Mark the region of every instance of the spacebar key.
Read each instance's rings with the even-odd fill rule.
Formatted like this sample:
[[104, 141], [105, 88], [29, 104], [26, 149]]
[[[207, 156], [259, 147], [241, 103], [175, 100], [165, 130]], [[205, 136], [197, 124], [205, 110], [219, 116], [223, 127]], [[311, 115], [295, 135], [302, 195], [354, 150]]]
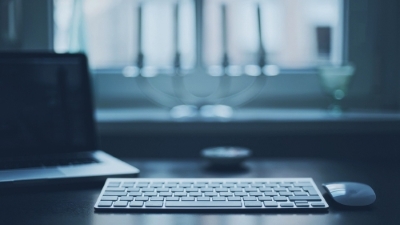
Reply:
[[173, 202], [168, 201], [165, 203], [165, 207], [241, 207], [243, 203], [239, 202], [233, 202], [235, 201], [229, 202], [216, 202], [218, 201], [212, 202], [204, 202], [200, 201], [194, 202], [196, 201], [190, 202]]

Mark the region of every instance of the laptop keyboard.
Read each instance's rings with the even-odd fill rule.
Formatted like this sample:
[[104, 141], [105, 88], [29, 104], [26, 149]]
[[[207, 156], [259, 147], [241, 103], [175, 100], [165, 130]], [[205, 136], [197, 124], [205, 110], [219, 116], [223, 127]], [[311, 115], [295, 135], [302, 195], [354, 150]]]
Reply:
[[40, 168], [55, 167], [59, 166], [78, 165], [84, 164], [99, 163], [94, 158], [90, 157], [81, 157], [79, 158], [41, 158], [43, 159], [38, 158], [29, 160], [17, 160], [1, 161], [0, 164], [0, 170], [18, 169], [31, 168]]
[[215, 212], [219, 210], [233, 212], [248, 212], [256, 210], [260, 211], [283, 210], [305, 211], [316, 210], [327, 210], [328, 206], [314, 182], [311, 178], [261, 178], [231, 179], [218, 178], [203, 179], [205, 178], [183, 179], [172, 178], [164, 179], [150, 179], [142, 178], [128, 179], [108, 178], [94, 207], [96, 211], [121, 211], [150, 212], [159, 211], [163, 212], [168, 211], [198, 211], [211, 210]]

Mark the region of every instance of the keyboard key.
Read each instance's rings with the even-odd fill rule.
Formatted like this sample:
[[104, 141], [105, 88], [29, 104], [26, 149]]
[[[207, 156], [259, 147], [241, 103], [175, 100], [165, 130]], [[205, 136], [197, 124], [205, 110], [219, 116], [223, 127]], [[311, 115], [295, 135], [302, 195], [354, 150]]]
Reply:
[[145, 205], [147, 207], [161, 207], [163, 206], [163, 202], [161, 201], [155, 201], [153, 202], [149, 201], [151, 202], [146, 202]]
[[106, 188], [106, 190], [104, 191], [109, 192], [125, 192], [125, 188]]
[[246, 201], [257, 201], [257, 198], [252, 196], [250, 197], [243, 197], [243, 200]]
[[142, 188], [142, 191], [145, 192], [154, 192], [155, 189], [153, 188]]
[[292, 184], [280, 184], [280, 187], [286, 187], [284, 188], [292, 187]]
[[258, 197], [258, 200], [261, 201], [272, 201], [272, 197], [266, 196], [264, 197]]
[[265, 201], [263, 202], [265, 207], [278, 207], [278, 204], [275, 202], [267, 201]]
[[279, 187], [278, 186], [277, 184], [266, 184], [263, 186], [273, 188], [275, 187]]
[[209, 184], [208, 187], [211, 188], [209, 187], [216, 188], [220, 188], [221, 185], [217, 184]]
[[149, 197], [137, 197], [136, 196], [135, 201], [148, 201], [149, 199]]
[[133, 187], [135, 183], [136, 182], [125, 182], [120, 186], [123, 187]]
[[271, 188], [260, 188], [259, 190], [262, 192], [273, 192], [273, 189]]
[[171, 192], [184, 192], [184, 188], [173, 188], [172, 187]]
[[277, 196], [273, 197], [274, 201], [287, 201], [287, 197], [281, 196]]
[[181, 201], [193, 201], [196, 199], [193, 197], [183, 197], [182, 196]]
[[157, 187], [156, 192], [169, 192], [169, 188], [158, 188]]
[[224, 197], [213, 197], [212, 200], [215, 201], [224, 201], [227, 199]]
[[289, 200], [292, 201], [302, 200], [309, 201], [321, 201], [320, 197], [318, 196], [289, 196]]
[[131, 202], [130, 202], [129, 206], [132, 207], [142, 207], [143, 205], [143, 201], [133, 201]]
[[233, 192], [243, 192], [243, 189], [241, 188], [230, 188], [230, 191]]
[[219, 195], [215, 192], [206, 192], [205, 191], [204, 196], [208, 197], [206, 196], [210, 197], [214, 196], [218, 196]]
[[161, 184], [154, 184], [149, 186], [151, 187], [149, 188], [161, 188], [164, 186]]
[[181, 184], [180, 183], [179, 188], [190, 188], [193, 186], [190, 184]]
[[179, 197], [168, 197], [167, 196], [166, 201], [179, 201]]
[[160, 192], [159, 195], [161, 197], [171, 197], [172, 195], [172, 193], [170, 192]]
[[280, 206], [283, 207], [294, 207], [293, 203], [280, 203]]
[[129, 188], [128, 187], [127, 192], [139, 192], [140, 190], [140, 188]]
[[276, 192], [264, 192], [264, 195], [267, 196], [278, 196], [278, 193]]
[[261, 207], [262, 205], [262, 203], [257, 201], [245, 201], [244, 204], [246, 207]]
[[218, 192], [228, 192], [228, 188], [216, 188], [215, 191]]
[[118, 200], [118, 196], [103, 196], [101, 199], [101, 201], [117, 201]]
[[130, 191], [129, 196], [142, 196], [142, 193], [140, 192], [131, 192]]
[[112, 182], [108, 183], [107, 187], [119, 187], [121, 183], [119, 182]]
[[325, 207], [325, 204], [323, 203], [311, 203], [311, 206], [314, 207]]
[[202, 196], [202, 193], [198, 192], [193, 192], [189, 193], [189, 196], [192, 197], [197, 197]]
[[162, 197], [152, 197], [151, 196], [150, 201], [162, 201], [165, 199]]
[[177, 185], [175, 184], [165, 184], [164, 187], [167, 188], [177, 188]]
[[309, 195], [305, 192], [294, 192], [294, 195], [297, 196], [307, 196]]
[[210, 201], [210, 197], [199, 197], [198, 196], [197, 201]]
[[227, 197], [228, 201], [241, 201], [241, 198], [239, 197], [228, 197], [228, 199]]
[[201, 188], [200, 191], [203, 192], [213, 192], [213, 188]]
[[242, 205], [242, 203], [238, 201], [227, 202], [227, 201], [216, 202], [212, 201], [206, 202], [208, 201], [196, 201], [192, 202], [167, 202], [165, 203], [165, 207], [241, 207]]
[[262, 184], [252, 184], [251, 187], [254, 188], [261, 188], [265, 186]]
[[219, 195], [223, 197], [226, 197], [233, 196], [233, 193], [229, 192], [220, 192], [220, 194]]
[[104, 191], [103, 196], [125, 196], [128, 194], [125, 192], [105, 192]]
[[174, 196], [177, 197], [183, 197], [187, 196], [187, 193], [185, 192], [178, 192], [174, 193]]
[[125, 197], [120, 197], [120, 199], [118, 200], [123, 201], [132, 201], [133, 200], [133, 196], [123, 196]]
[[251, 192], [250, 191], [249, 196], [262, 196], [264, 195], [260, 192]]
[[292, 196], [292, 193], [290, 192], [279, 192], [279, 195], [282, 196]]
[[134, 187], [139, 188], [147, 188], [148, 186], [148, 184], [138, 184]]
[[98, 203], [98, 207], [111, 207], [111, 206], [113, 202], [111, 201], [101, 201]]
[[142, 195], [147, 196], [157, 196], [157, 193], [153, 192], [146, 192]]
[[239, 188], [246, 188], [250, 186], [247, 184], [237, 184], [236, 186]]
[[257, 188], [244, 188], [244, 191], [247, 192], [257, 192]]
[[308, 191], [308, 194], [311, 196], [318, 196], [318, 193], [315, 191]]
[[236, 186], [233, 184], [224, 184], [223, 183], [222, 188], [232, 188]]
[[300, 192], [303, 190], [300, 188], [288, 188], [289, 191], [296, 192]]
[[301, 203], [295, 202], [295, 205], [298, 207], [309, 207], [309, 204], [307, 203]]
[[237, 196], [241, 197], [242, 196], [247, 196], [249, 195], [245, 192], [235, 192], [234, 195]]
[[287, 189], [285, 188], [274, 188], [274, 191], [278, 192], [287, 191]]
[[118, 201], [114, 202], [113, 206], [116, 207], [125, 207], [129, 204], [128, 203], [127, 201]]
[[186, 192], [199, 192], [199, 188], [188, 188], [187, 187]]
[[195, 184], [194, 183], [193, 188], [205, 188], [206, 186], [206, 184]]

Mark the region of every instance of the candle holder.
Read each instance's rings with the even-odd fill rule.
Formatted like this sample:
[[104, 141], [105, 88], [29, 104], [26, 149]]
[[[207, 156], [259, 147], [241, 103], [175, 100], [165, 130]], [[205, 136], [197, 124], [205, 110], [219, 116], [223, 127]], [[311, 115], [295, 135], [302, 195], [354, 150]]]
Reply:
[[[221, 11], [222, 17], [221, 30], [223, 54], [220, 65], [206, 67], [199, 64], [190, 71], [185, 71], [181, 64], [181, 53], [179, 35], [180, 32], [179, 27], [180, 16], [179, 11], [179, 2], [175, 3], [173, 12], [174, 16], [173, 29], [174, 39], [173, 43], [174, 49], [174, 61], [168, 71], [161, 72], [160, 68], [150, 68], [144, 64], [146, 57], [143, 52], [142, 37], [142, 5], [138, 5], [138, 53], [136, 67], [127, 69], [128, 77], [135, 77], [139, 88], [148, 99], [161, 106], [166, 107], [170, 110], [170, 114], [172, 118], [181, 119], [193, 118], [218, 119], [228, 119], [232, 117], [233, 113], [233, 107], [237, 107], [246, 103], [252, 100], [261, 92], [265, 85], [267, 76], [275, 76], [279, 74], [279, 67], [267, 64], [267, 55], [264, 47], [262, 35], [261, 10], [257, 4], [258, 28], [259, 41], [258, 52], [258, 61], [256, 65], [232, 65], [230, 61], [230, 57], [227, 44], [229, 39], [228, 30], [227, 8], [226, 4], [221, 4]], [[188, 76], [195, 74], [204, 74], [215, 77], [220, 80], [217, 88], [209, 94], [205, 96], [200, 96], [193, 93], [185, 84], [184, 79]], [[173, 87], [172, 93], [167, 93], [152, 85], [149, 80], [160, 75], [167, 75], [171, 80]], [[236, 92], [232, 93], [232, 80], [239, 76], [244, 76], [253, 77], [253, 82], [247, 86]]]

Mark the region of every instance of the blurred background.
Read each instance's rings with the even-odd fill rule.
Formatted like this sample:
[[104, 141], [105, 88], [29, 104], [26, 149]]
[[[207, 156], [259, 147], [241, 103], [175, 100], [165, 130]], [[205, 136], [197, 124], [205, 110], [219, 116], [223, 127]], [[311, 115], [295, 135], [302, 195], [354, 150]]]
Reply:
[[400, 2], [394, 0], [168, 0], [0, 0], [0, 51], [54, 51], [58, 53], [84, 52], [89, 57], [99, 133], [102, 149], [117, 156], [142, 157], [198, 157], [201, 149], [212, 146], [231, 145], [250, 147], [256, 156], [269, 157], [342, 157], [371, 159], [390, 158], [398, 159], [400, 124], [400, 71], [398, 67], [400, 59]]

